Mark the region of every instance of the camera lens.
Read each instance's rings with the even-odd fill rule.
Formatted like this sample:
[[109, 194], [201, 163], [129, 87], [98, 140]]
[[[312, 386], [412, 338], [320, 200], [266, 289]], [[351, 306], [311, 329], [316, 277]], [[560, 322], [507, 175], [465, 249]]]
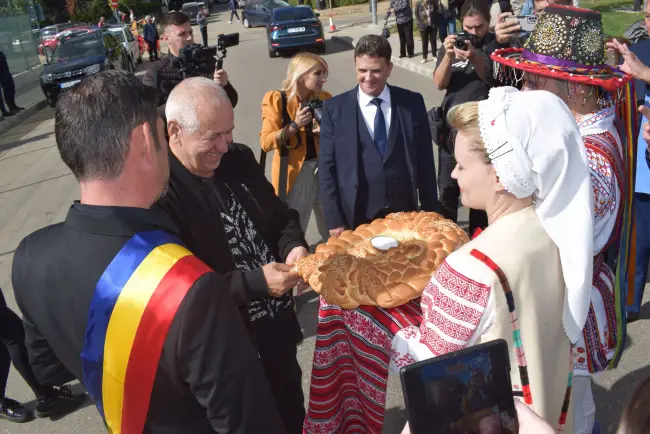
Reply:
[[322, 108], [320, 107], [316, 107], [318, 108], [314, 108], [313, 112], [313, 116], [317, 123], [319, 124], [321, 123], [322, 113]]

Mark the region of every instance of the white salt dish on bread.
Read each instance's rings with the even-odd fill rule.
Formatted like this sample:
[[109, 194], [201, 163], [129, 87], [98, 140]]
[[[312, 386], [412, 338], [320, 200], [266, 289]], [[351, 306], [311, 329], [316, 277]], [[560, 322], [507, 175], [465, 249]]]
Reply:
[[371, 239], [371, 245], [376, 249], [384, 252], [389, 250], [389, 249], [397, 247], [399, 243], [396, 239], [388, 236], [376, 236]]

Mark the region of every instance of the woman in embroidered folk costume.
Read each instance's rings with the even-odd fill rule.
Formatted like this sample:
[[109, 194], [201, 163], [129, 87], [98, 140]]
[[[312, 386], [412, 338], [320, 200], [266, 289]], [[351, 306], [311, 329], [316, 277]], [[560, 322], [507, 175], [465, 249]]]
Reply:
[[502, 78], [524, 82], [522, 90], [546, 90], [555, 94], [565, 102], [575, 117], [587, 151], [594, 200], [593, 217], [594, 268], [590, 310], [585, 328], [573, 351], [574, 361], [574, 377], [575, 425], [577, 433], [591, 433], [595, 422], [595, 406], [591, 389], [590, 375], [616, 366], [624, 346], [625, 332], [626, 279], [634, 279], [634, 256], [630, 242], [633, 229], [633, 203], [636, 136], [638, 130], [632, 77], [605, 64], [604, 38], [600, 13], [589, 10], [557, 6], [551, 6], [545, 9], [524, 48], [498, 50], [491, 56], [495, 62], [495, 73]]
[[568, 392], [571, 382], [571, 348], [581, 334], [588, 313], [592, 266], [592, 197], [586, 153], [573, 117], [561, 99], [546, 91], [521, 92], [512, 87], [493, 88], [487, 100], [462, 104], [449, 113], [448, 120], [458, 131], [455, 146], [456, 167], [452, 175], [459, 182], [463, 206], [487, 210], [489, 227], [469, 243], [447, 257], [424, 291], [421, 302], [423, 321], [421, 326], [402, 329], [393, 340], [392, 362], [398, 367], [500, 337], [508, 341], [511, 357], [513, 389], [547, 421], [572, 432], [572, 417], [567, 422]]

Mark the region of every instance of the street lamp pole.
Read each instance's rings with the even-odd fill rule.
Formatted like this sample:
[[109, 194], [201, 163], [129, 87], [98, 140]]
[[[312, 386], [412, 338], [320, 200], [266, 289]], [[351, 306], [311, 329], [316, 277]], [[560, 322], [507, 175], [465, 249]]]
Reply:
[[376, 25], [378, 23], [377, 14], [377, 0], [370, 0], [372, 16], [372, 21], [373, 25]]

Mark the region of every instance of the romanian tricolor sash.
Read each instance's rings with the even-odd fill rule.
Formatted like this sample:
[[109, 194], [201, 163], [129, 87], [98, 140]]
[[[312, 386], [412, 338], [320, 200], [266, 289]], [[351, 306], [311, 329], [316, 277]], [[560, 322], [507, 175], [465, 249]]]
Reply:
[[136, 234], [124, 246], [112, 261], [98, 281], [90, 307], [82, 355], [83, 381], [107, 425], [109, 432], [115, 434], [142, 434], [148, 411], [153, 384], [166, 336], [180, 304], [191, 287], [198, 278], [211, 270], [202, 262], [181, 245], [178, 239], [162, 231], [150, 231]]

